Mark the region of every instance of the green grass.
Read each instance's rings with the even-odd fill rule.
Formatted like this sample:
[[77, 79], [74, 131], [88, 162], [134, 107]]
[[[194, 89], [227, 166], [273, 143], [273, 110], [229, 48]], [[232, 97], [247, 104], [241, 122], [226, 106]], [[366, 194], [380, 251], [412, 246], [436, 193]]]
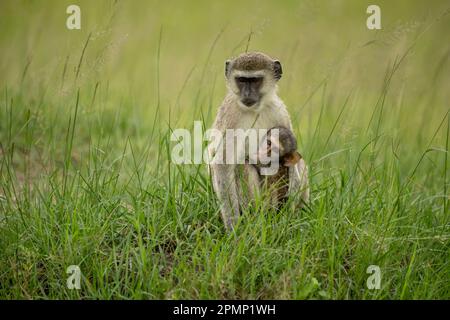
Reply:
[[[383, 29], [377, 32], [365, 29], [366, 3], [351, 1], [330, 4], [305, 1], [267, 2], [142, 2], [79, 1], [82, 12], [82, 31], [70, 31], [65, 28], [65, 9], [72, 1], [1, 1], [0, 14], [0, 299], [43, 299], [174, 299], [183, 298], [226, 299], [450, 299], [449, 154], [450, 48], [448, 40], [450, 18], [448, 1], [434, 1], [432, 6], [423, 1], [380, 1]], [[263, 51], [280, 59], [284, 70], [279, 92], [289, 109], [302, 154], [309, 164], [312, 204], [301, 212], [284, 211], [277, 213], [254, 207], [242, 217], [234, 234], [228, 234], [224, 229], [205, 165], [174, 165], [170, 160], [172, 128], [193, 128], [193, 120], [202, 120], [208, 129], [224, 94], [223, 61], [247, 49]], [[82, 273], [81, 290], [68, 290], [66, 267], [78, 264]], [[368, 265], [380, 265], [382, 275], [380, 290], [369, 290], [366, 285]]]

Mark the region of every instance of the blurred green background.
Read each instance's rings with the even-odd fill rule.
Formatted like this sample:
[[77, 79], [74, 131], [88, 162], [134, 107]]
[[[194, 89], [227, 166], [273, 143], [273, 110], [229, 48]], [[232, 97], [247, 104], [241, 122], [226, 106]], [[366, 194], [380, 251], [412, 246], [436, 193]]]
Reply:
[[[305, 135], [314, 131], [321, 103], [322, 87], [326, 81], [328, 89], [326, 114], [331, 115], [347, 95], [353, 92], [352, 112], [344, 114], [347, 129], [367, 125], [359, 121], [370, 113], [379, 96], [387, 70], [411, 48], [390, 85], [388, 96], [396, 99], [385, 107], [386, 125], [396, 134], [422, 139], [442, 117], [448, 107], [449, 91], [444, 89], [449, 77], [448, 55], [449, 1], [378, 1], [382, 17], [382, 30], [368, 30], [366, 25], [368, 1], [221, 1], [43, 1], [2, 1], [0, 25], [0, 87], [21, 91], [25, 104], [34, 101], [58, 104], [58, 109], [64, 111], [70, 108], [63, 98], [73, 95], [77, 88], [81, 89], [83, 104], [88, 104], [97, 85], [98, 100], [105, 96], [104, 108], [119, 109], [141, 121], [151, 123], [159, 103], [161, 119], [167, 119], [170, 110], [183, 125], [187, 125], [204, 113], [208, 125], [225, 92], [223, 69], [225, 60], [246, 50], [265, 52], [283, 61], [284, 77], [280, 84], [280, 94], [289, 108], [295, 125]], [[65, 25], [67, 17], [66, 9], [72, 3], [81, 7], [81, 30], [68, 30]], [[80, 58], [86, 44], [86, 49], [80, 64]]]

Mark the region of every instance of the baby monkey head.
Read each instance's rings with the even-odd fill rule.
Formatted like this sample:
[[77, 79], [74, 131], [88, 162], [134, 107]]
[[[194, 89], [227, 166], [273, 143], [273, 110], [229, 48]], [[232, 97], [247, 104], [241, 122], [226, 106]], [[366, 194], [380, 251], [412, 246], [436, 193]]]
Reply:
[[255, 52], [253, 53], [244, 53], [233, 59], [226, 61], [225, 72], [228, 88], [238, 97], [238, 104], [246, 108], [256, 108], [260, 105], [263, 98], [268, 95], [275, 92], [277, 81], [282, 77], [282, 70], [281, 63], [262, 53]]
[[278, 155], [279, 164], [282, 166], [291, 167], [298, 163], [303, 157], [298, 153], [297, 148], [297, 142], [295, 137], [291, 130], [281, 126], [277, 126], [268, 130], [267, 134], [264, 139], [258, 151], [258, 159], [265, 158], [271, 158], [273, 154]]

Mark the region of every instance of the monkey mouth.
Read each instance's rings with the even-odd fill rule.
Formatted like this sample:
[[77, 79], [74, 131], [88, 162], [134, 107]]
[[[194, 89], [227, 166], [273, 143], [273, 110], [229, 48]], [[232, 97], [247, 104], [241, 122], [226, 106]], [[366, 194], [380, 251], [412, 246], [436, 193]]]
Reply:
[[241, 100], [242, 104], [243, 104], [247, 107], [251, 107], [256, 105], [257, 101], [253, 99], [243, 99]]

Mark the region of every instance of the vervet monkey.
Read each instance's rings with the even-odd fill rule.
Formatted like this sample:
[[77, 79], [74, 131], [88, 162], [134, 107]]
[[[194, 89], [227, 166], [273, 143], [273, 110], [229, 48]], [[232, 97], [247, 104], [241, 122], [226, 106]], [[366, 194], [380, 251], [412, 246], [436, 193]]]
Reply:
[[[259, 174], [260, 178], [260, 185], [262, 189], [270, 198], [272, 206], [278, 209], [285, 203], [288, 197], [289, 185], [289, 168], [298, 164], [303, 158], [297, 150], [297, 141], [292, 131], [284, 127], [279, 126], [272, 128], [268, 131], [263, 143], [259, 146], [257, 154], [249, 156], [254, 158], [254, 164], [245, 163], [245, 173], [249, 170], [249, 166], [254, 166]], [[278, 162], [278, 169], [272, 174], [262, 175], [260, 170], [272, 164], [270, 163], [264, 163], [260, 160], [265, 157], [270, 157], [274, 153], [277, 155], [273, 160]], [[272, 134], [276, 130], [276, 134]]]
[[[292, 131], [291, 121], [285, 105], [277, 94], [277, 83], [282, 77], [282, 67], [280, 61], [272, 59], [264, 53], [256, 52], [252, 53], [244, 53], [233, 59], [225, 62], [225, 74], [228, 91], [218, 111], [213, 128], [221, 132], [224, 138], [227, 129], [268, 129], [278, 126], [285, 127]], [[218, 163], [211, 161], [210, 166], [213, 187], [221, 206], [221, 212], [223, 220], [227, 229], [232, 230], [238, 220], [241, 206], [245, 206], [245, 203], [241, 203], [238, 190], [237, 164]], [[297, 165], [289, 168], [289, 194], [300, 194], [302, 200], [307, 202], [309, 198], [309, 193], [307, 171], [304, 161], [300, 161]], [[228, 139], [222, 139], [221, 150], [226, 158]], [[256, 180], [258, 173], [255, 167], [251, 167], [249, 176]], [[213, 159], [217, 150], [209, 149], [209, 154]], [[248, 181], [250, 186], [254, 186], [252, 181]]]

